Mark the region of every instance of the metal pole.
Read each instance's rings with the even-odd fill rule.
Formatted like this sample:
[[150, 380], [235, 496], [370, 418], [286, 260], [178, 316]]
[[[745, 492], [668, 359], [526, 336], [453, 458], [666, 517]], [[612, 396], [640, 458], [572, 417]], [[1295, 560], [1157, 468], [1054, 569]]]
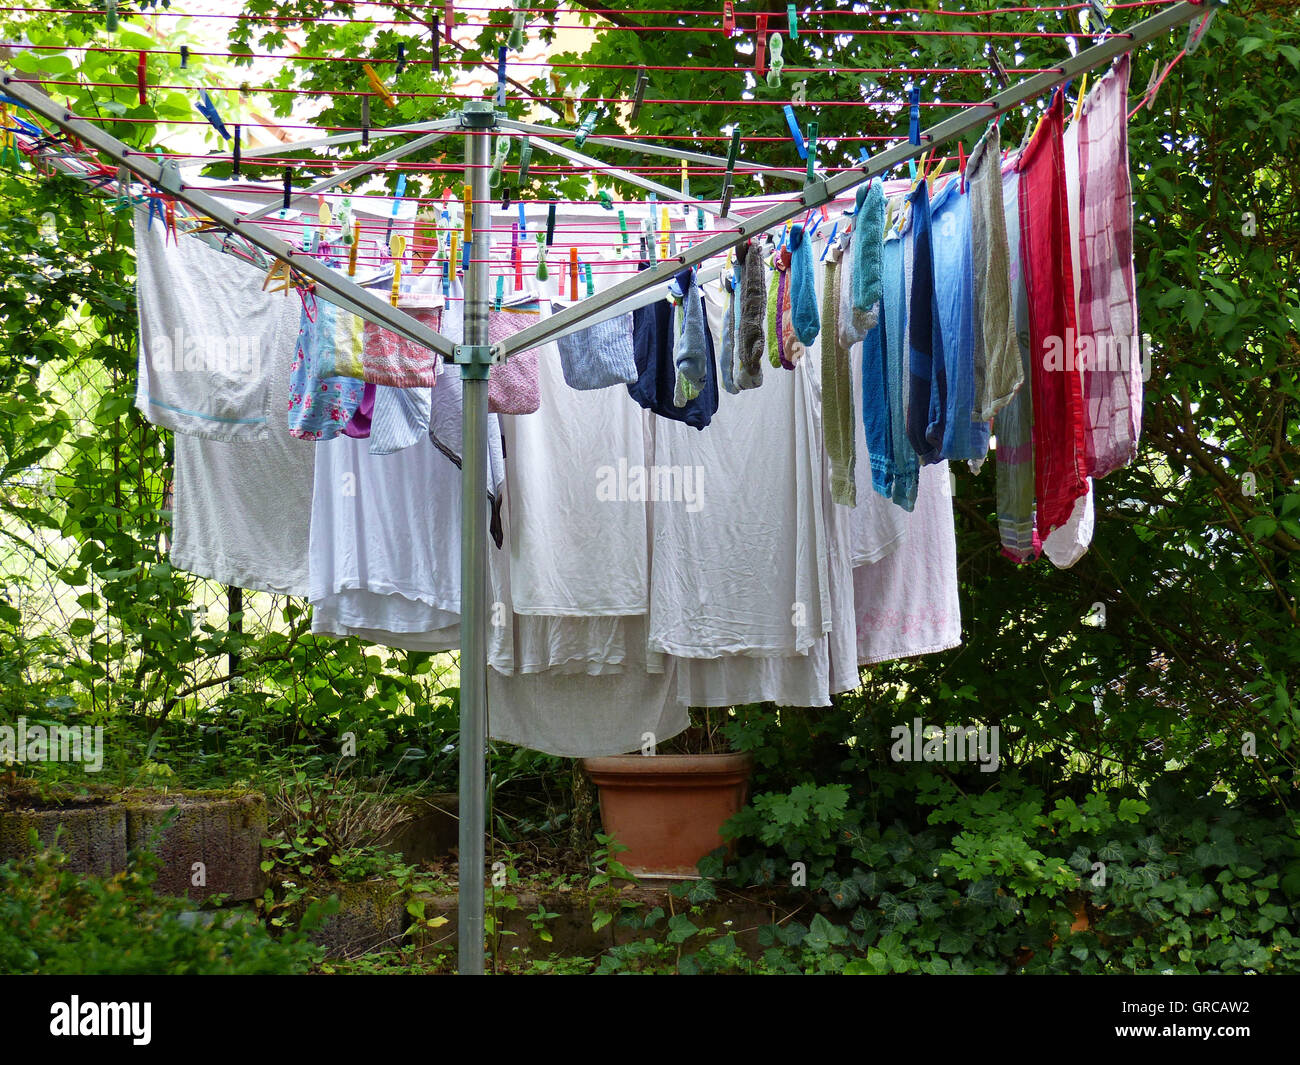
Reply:
[[484, 893], [486, 806], [486, 542], [488, 533], [487, 460], [488, 391], [488, 301], [490, 240], [489, 169], [489, 130], [495, 121], [489, 102], [474, 102], [465, 107], [467, 180], [472, 193], [472, 240], [465, 284], [464, 345], [469, 358], [461, 364], [463, 391], [460, 708], [458, 905], [458, 972], [477, 976], [484, 973]]

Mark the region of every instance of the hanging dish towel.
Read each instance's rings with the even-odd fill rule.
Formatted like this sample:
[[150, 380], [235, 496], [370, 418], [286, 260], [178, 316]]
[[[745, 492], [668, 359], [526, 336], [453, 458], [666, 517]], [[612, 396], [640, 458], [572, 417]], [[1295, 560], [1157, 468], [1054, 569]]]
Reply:
[[[790, 314], [795, 335], [805, 347], [811, 346], [820, 331], [821, 323], [817, 305], [816, 282], [814, 278], [810, 243], [802, 226], [794, 225], [790, 233], [790, 245], [792, 252], [790, 270]], [[797, 359], [790, 360], [797, 363]]]
[[947, 407], [947, 386], [942, 329], [937, 310], [929, 193], [927, 182], [921, 181], [910, 197], [913, 258], [910, 295], [908, 302], [908, 330], [910, 386], [907, 425], [909, 438], [923, 466], [939, 461], [944, 437]]
[[636, 380], [636, 366], [632, 340], [633, 314], [627, 313], [561, 338], [557, 342], [564, 379], [569, 388], [582, 391], [599, 389], [621, 384], [626, 385]]
[[735, 385], [741, 391], [759, 387], [762, 383], [762, 358], [764, 350], [764, 324], [766, 313], [766, 268], [760, 251], [747, 242], [736, 249], [741, 271], [740, 291], [738, 295]]
[[852, 246], [853, 258], [853, 310], [859, 317], [855, 322], [864, 332], [874, 327], [883, 290], [882, 279], [882, 259], [885, 224], [885, 200], [882, 183], [871, 179], [865, 189], [860, 187], [857, 194]]
[[[828, 328], [821, 332], [821, 367], [825, 448], [830, 462], [831, 496], [835, 503], [851, 507], [856, 505], [854, 412], [849, 351], [839, 346], [836, 329]], [[836, 256], [827, 260], [825, 270], [824, 306], [826, 321], [832, 321], [839, 294], [839, 262]]]
[[915, 507], [919, 485], [919, 460], [908, 438], [906, 420], [910, 384], [907, 359], [907, 309], [905, 300], [907, 260], [911, 253], [910, 234], [886, 241], [883, 252], [883, 286], [881, 324], [884, 353], [885, 392], [887, 397], [890, 439], [889, 452], [893, 459], [890, 499], [905, 511], [911, 512]]
[[[335, 347], [340, 328], [339, 317], [360, 320], [319, 298], [308, 300], [309, 307], [302, 310], [300, 331], [293, 361], [290, 368], [288, 419], [290, 434], [301, 439], [321, 441], [336, 437], [349, 422], [359, 406], [365, 387], [361, 380], [351, 377], [332, 375], [323, 371], [324, 366], [333, 367]], [[351, 336], [351, 331], [345, 328], [345, 335]]]
[[[512, 354], [504, 363], [492, 366], [489, 378], [489, 412], [516, 415], [530, 414], [539, 409], [540, 393], [538, 381], [538, 348]], [[494, 345], [542, 319], [541, 306], [535, 301], [489, 311], [489, 342]]]

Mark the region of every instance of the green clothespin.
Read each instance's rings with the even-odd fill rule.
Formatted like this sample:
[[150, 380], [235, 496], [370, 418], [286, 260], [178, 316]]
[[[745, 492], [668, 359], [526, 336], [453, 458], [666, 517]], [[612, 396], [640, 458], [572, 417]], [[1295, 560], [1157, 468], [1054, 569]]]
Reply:
[[106, 27], [109, 32], [116, 32], [118, 28], [118, 23], [117, 0], [106, 0], [105, 7]]
[[497, 279], [495, 302], [494, 310], [500, 311], [504, 298], [504, 285], [505, 279], [503, 275], [499, 275]]
[[626, 217], [624, 211], [620, 209], [618, 212], [618, 217], [621, 235], [621, 243], [620, 254], [627, 249], [629, 241], [628, 238]]
[[613, 201], [608, 191], [600, 189], [597, 193], [597, 201], [602, 208], [606, 210], [613, 210]]
[[705, 215], [703, 209], [697, 207], [696, 211], [697, 229], [702, 231], [705, 227]]
[[586, 294], [589, 298], [594, 295], [594, 284], [591, 263], [583, 263], [586, 286]]
[[500, 186], [503, 168], [509, 153], [510, 143], [510, 138], [505, 136], [498, 136], [496, 140], [494, 160], [489, 177], [489, 187], [494, 189]]
[[817, 180], [815, 171], [816, 165], [818, 127], [817, 121], [810, 121], [808, 127], [808, 131], [806, 139], [807, 147], [807, 173], [806, 182], [810, 184]]
[[769, 42], [769, 48], [770, 54], [769, 67], [766, 77], [767, 86], [775, 88], [781, 86], [781, 76], [784, 64], [782, 55], [783, 43], [782, 36], [778, 33], [770, 35]]
[[527, 8], [529, 0], [513, 0], [514, 11], [512, 29], [508, 42], [509, 47], [515, 51], [522, 51], [526, 45], [525, 29], [527, 18]]
[[537, 248], [537, 261], [536, 280], [544, 282], [549, 278], [546, 261], [546, 245], [545, 234], [539, 232], [536, 236]]
[[521, 146], [518, 178], [521, 189], [523, 183], [527, 178], [531, 157], [532, 151], [529, 137], [525, 135], [522, 139]]
[[581, 149], [587, 138], [591, 135], [600, 116], [599, 108], [593, 106], [584, 117], [574, 139], [575, 148]]
[[790, 39], [795, 41], [798, 37], [798, 21], [796, 9], [796, 5], [788, 2], [787, 7], [788, 26]]

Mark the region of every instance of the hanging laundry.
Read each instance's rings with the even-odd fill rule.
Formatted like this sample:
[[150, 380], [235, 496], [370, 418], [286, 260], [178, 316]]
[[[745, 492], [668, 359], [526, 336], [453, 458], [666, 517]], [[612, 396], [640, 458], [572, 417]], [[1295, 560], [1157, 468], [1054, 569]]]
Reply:
[[[431, 388], [440, 370], [441, 358], [434, 351], [367, 320], [363, 328], [363, 343], [359, 376], [367, 382], [398, 388]], [[436, 332], [440, 329], [444, 299], [441, 294], [441, 270], [428, 269], [403, 285], [396, 307]]]
[[[673, 403], [677, 373], [673, 357], [674, 335], [674, 309], [665, 299], [634, 311], [634, 347], [638, 377], [635, 383], [628, 385], [629, 392], [637, 403], [664, 419], [680, 421], [702, 431], [709, 424], [718, 409], [717, 371], [712, 349], [712, 341], [708, 337], [705, 383], [698, 396], [679, 408]], [[689, 288], [689, 270], [680, 273], [675, 277], [681, 289]]]
[[374, 406], [376, 386], [371, 383], [366, 383], [363, 389], [362, 396], [352, 417], [342, 430], [343, 434], [355, 439], [368, 439], [370, 435], [371, 424]]
[[806, 353], [806, 348], [796, 335], [793, 323], [793, 303], [790, 297], [793, 279], [788, 268], [784, 275], [783, 297], [779, 303], [780, 341], [780, 354], [783, 368], [794, 369]]
[[1011, 399], [1024, 380], [1017, 342], [1010, 283], [1010, 253], [1001, 175], [1001, 151], [999, 127], [994, 122], [976, 144], [967, 163], [965, 178], [970, 197], [972, 270], [974, 277], [974, 326], [973, 361], [975, 392], [975, 416], [989, 422]]
[[[290, 436], [284, 417], [269, 419], [266, 439], [229, 441], [208, 439], [178, 431], [174, 436], [173, 498], [169, 558], [173, 566], [228, 586], [305, 597], [308, 592], [308, 556], [304, 525], [312, 506], [314, 448]], [[257, 373], [265, 390], [277, 396], [289, 374], [298, 326], [298, 301], [277, 297], [262, 330], [266, 356]], [[223, 268], [229, 272], [237, 266], [227, 256]]]
[[907, 417], [908, 436], [923, 466], [940, 460], [945, 435], [948, 404], [944, 342], [936, 297], [930, 203], [928, 183], [922, 179], [909, 197], [913, 256], [913, 268], [908, 299], [909, 399]]
[[1021, 259], [1029, 306], [1036, 510], [1036, 527], [1041, 538], [1068, 521], [1076, 500], [1087, 492], [1081, 376], [1069, 363], [1066, 350], [1075, 333], [1073, 290], [1063, 148], [1063, 94], [1057, 91], [1047, 113], [1020, 158]]
[[1091, 346], [1083, 373], [1087, 432], [1084, 439], [1087, 471], [1093, 478], [1101, 478], [1134, 460], [1141, 428], [1143, 389], [1133, 257], [1133, 224], [1125, 111], [1131, 59], [1125, 52], [1085, 98], [1079, 128], [1082, 211], [1079, 238], [1080, 250], [1079, 343]]
[[1004, 555], [1019, 563], [1034, 561], [1041, 551], [1041, 543], [1034, 526], [1034, 465], [1032, 430], [1033, 412], [1029, 336], [1028, 302], [1020, 256], [1021, 242], [1019, 198], [1019, 176], [1013, 161], [1002, 176], [1005, 226], [1008, 235], [1009, 267], [1017, 356], [1021, 363], [1022, 385], [995, 417], [997, 514], [1000, 541]]
[[578, 390], [596, 390], [620, 384], [628, 385], [637, 379], [635, 356], [632, 342], [633, 316], [629, 313], [605, 321], [558, 339], [557, 345], [564, 378], [570, 388]]
[[962, 192], [959, 180], [954, 176], [931, 200], [932, 247], [938, 330], [942, 337], [947, 407], [944, 419], [942, 455], [950, 461], [969, 460], [977, 467], [988, 453], [989, 423], [977, 419], [974, 409], [975, 389], [973, 370], [974, 319], [975, 315], [970, 196]]
[[673, 359], [676, 371], [673, 406], [680, 408], [698, 396], [706, 381], [712, 354], [712, 345], [706, 323], [702, 295], [695, 281], [694, 268], [679, 272], [669, 288], [677, 302], [674, 337]]
[[[520, 415], [531, 414], [538, 409], [540, 401], [538, 385], [538, 348], [513, 353], [504, 363], [492, 366], [489, 378], [489, 412], [494, 413]], [[540, 321], [542, 316], [540, 304], [536, 300], [523, 304], [518, 304], [490, 310], [488, 320], [488, 339], [491, 344], [499, 343], [528, 326]]]
[[740, 390], [735, 383], [735, 359], [737, 336], [736, 321], [737, 299], [735, 277], [728, 275], [723, 280], [726, 297], [723, 324], [720, 337], [714, 345], [720, 353], [719, 362], [719, 373], [721, 384], [724, 390], [732, 394], [738, 394]]
[[898, 548], [882, 560], [853, 570], [857, 618], [858, 663], [867, 665], [946, 650], [962, 644], [956, 549], [948, 464], [942, 461], [922, 467], [916, 509], [910, 517], [906, 534]]
[[796, 225], [791, 228], [789, 241], [792, 254], [790, 268], [791, 285], [790, 294], [791, 318], [795, 335], [804, 346], [811, 346], [821, 329], [821, 322], [818, 309], [810, 241], [801, 225]]
[[[1093, 483], [1091, 478], [1086, 478], [1087, 492], [1075, 501], [1068, 521], [1043, 538], [1042, 551], [1057, 568], [1070, 568], [1083, 557], [1091, 543], [1094, 527]], [[1063, 142], [1065, 166], [1065, 180], [1070, 253], [1073, 283], [1073, 309], [1077, 322], [1080, 288], [1080, 243], [1078, 239], [1080, 220], [1079, 124], [1075, 121], [1064, 131]], [[1077, 362], [1073, 367], [1067, 366], [1065, 371], [1079, 373], [1082, 388], [1083, 362]]]
[[883, 250], [882, 336], [885, 348], [884, 370], [890, 432], [888, 454], [892, 456], [891, 499], [902, 510], [909, 513], [914, 509], [918, 488], [919, 459], [908, 436], [907, 419], [910, 397], [910, 377], [908, 369], [908, 325], [907, 294], [910, 290], [911, 234], [909, 229], [886, 241]]
[[288, 424], [291, 434], [301, 439], [322, 441], [331, 439], [343, 430], [359, 406], [365, 386], [359, 378], [331, 375], [322, 371], [323, 365], [332, 368], [336, 357], [349, 349], [355, 341], [359, 350], [360, 319], [321, 299], [313, 299], [314, 311], [302, 310], [299, 335], [289, 378]]
[[764, 350], [764, 324], [766, 316], [766, 267], [760, 250], [749, 242], [736, 247], [741, 279], [738, 297], [735, 382], [737, 389], [743, 391], [759, 387], [762, 383], [762, 358]]
[[216, 440], [265, 440], [275, 435], [271, 422], [280, 409], [281, 395], [266, 370], [279, 353], [273, 349], [285, 313], [296, 319], [301, 305], [296, 296], [262, 291], [265, 272], [246, 265], [196, 239], [167, 242], [163, 229], [149, 231], [147, 210], [135, 211], [139, 345], [135, 406], [147, 420], [174, 432]]
[[[823, 422], [825, 445], [831, 468], [831, 496], [835, 503], [851, 507], [856, 505], [854, 410], [850, 353], [839, 344], [838, 329], [827, 327], [821, 332], [821, 377], [823, 401]], [[839, 298], [839, 254], [833, 251], [826, 261], [824, 287], [824, 321], [833, 322]]]
[[768, 281], [765, 328], [767, 359], [772, 368], [781, 368], [783, 362], [780, 341], [780, 325], [778, 313], [783, 273], [774, 261]]
[[883, 296], [882, 273], [882, 259], [885, 223], [885, 198], [882, 182], [874, 178], [868, 182], [866, 187], [859, 186], [855, 201], [856, 206], [852, 242], [853, 266], [853, 309], [861, 317], [857, 321], [864, 332], [874, 327], [878, 310], [877, 305]]

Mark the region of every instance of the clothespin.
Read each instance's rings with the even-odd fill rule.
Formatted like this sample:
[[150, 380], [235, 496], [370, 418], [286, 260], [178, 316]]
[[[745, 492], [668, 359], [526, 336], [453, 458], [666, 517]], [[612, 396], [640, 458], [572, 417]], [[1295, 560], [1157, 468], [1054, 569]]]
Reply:
[[818, 122], [811, 121], [808, 128], [807, 149], [807, 160], [806, 183], [811, 184], [817, 180], [815, 171], [816, 167], [817, 144]]
[[731, 202], [734, 171], [741, 136], [739, 128], [733, 128], [728, 154], [720, 207], [720, 213], [724, 218], [728, 215]]
[[109, 32], [116, 32], [118, 28], [117, 5], [117, 0], [106, 0], [105, 6], [106, 28]]
[[444, 17], [446, 32], [446, 39], [449, 44], [453, 42], [452, 32], [455, 22], [455, 13], [453, 0], [446, 0], [444, 10]]
[[405, 48], [404, 44], [398, 43], [396, 47], [397, 53], [395, 68], [395, 77], [400, 77], [404, 70], [406, 61]]
[[473, 212], [474, 208], [471, 185], [465, 184], [463, 191], [463, 200], [464, 238], [466, 245], [473, 242]]
[[599, 107], [592, 107], [584, 117], [574, 139], [575, 148], [581, 149], [589, 135], [593, 132], [600, 115]]
[[439, 14], [436, 10], [430, 13], [432, 68], [434, 72], [440, 72], [440, 48], [441, 34], [439, 24]]
[[233, 142], [232, 173], [233, 178], [238, 179], [241, 177], [241, 127], [237, 124], [234, 128]]
[[504, 211], [509, 209], [511, 201], [511, 190], [508, 186], [503, 188], [502, 193], [502, 200], [500, 209]]
[[[684, 197], [689, 196], [690, 185], [689, 176], [689, 165], [687, 161], [683, 159], [680, 163], [681, 175], [681, 190]], [[689, 211], [689, 205], [685, 203], [684, 207]]]
[[1092, 16], [1096, 19], [1098, 27], [1093, 36], [1104, 36], [1112, 32], [1109, 23], [1110, 12], [1101, 0], [1088, 0], [1089, 8]]
[[160, 194], [155, 193], [148, 196], [148, 207], [147, 230], [151, 231], [153, 222], [155, 215], [161, 223], [166, 227], [166, 220]]
[[1072, 121], [1078, 121], [1086, 94], [1088, 76], [1086, 72], [1082, 76], [1080, 87], [1077, 96], [1076, 104], [1072, 113]]
[[594, 295], [594, 285], [592, 268], [590, 263], [584, 263], [582, 264], [585, 275], [586, 289], [586, 294], [589, 298]]
[[544, 234], [539, 233], [536, 235], [537, 251], [537, 260], [536, 279], [545, 282], [548, 278], [548, 272], [546, 262], [546, 240]]
[[406, 239], [401, 233], [393, 236], [389, 246], [394, 265], [394, 271], [391, 292], [390, 301], [393, 306], [397, 306], [399, 297], [402, 268], [402, 260], [404, 256], [406, 245]]
[[458, 232], [454, 231], [449, 234], [448, 249], [448, 262], [452, 264], [452, 269], [455, 270], [455, 266], [459, 250], [459, 240], [460, 236]]
[[360, 241], [361, 224], [359, 220], [355, 220], [352, 225], [352, 239], [349, 247], [348, 270], [349, 276], [355, 276], [356, 272], [357, 258]]
[[286, 167], [283, 173], [283, 198], [282, 211], [287, 212], [290, 208], [292, 196], [292, 168]]
[[397, 100], [384, 84], [372, 66], [368, 63], [363, 63], [363, 71], [366, 78], [374, 92], [381, 97], [388, 106], [392, 107], [396, 105]]
[[545, 237], [545, 243], [548, 248], [552, 245], [556, 218], [556, 204], [553, 202], [548, 205], [548, 213]]
[[763, 13], [756, 16], [755, 58], [755, 78], [762, 78], [765, 74], [765, 63], [768, 15]]
[[499, 46], [498, 51], [497, 78], [497, 91], [494, 105], [499, 108], [503, 108], [506, 103], [507, 75], [507, 46]]
[[578, 252], [576, 247], [570, 247], [569, 265], [570, 285], [570, 289], [572, 293], [572, 297], [575, 301], [579, 298], [578, 291], [579, 279]]
[[990, 47], [989, 56], [989, 64], [990, 70], [1001, 89], [1006, 89], [1009, 84], [1009, 79], [998, 54], [996, 48]]
[[664, 259], [669, 257], [670, 251], [669, 245], [671, 230], [671, 222], [667, 207], [660, 207], [660, 215], [659, 240], [660, 258]]
[[921, 141], [920, 136], [920, 87], [913, 86], [908, 88], [909, 106], [909, 142], [914, 145], [919, 145]]
[[770, 67], [766, 76], [766, 82], [769, 87], [779, 87], [781, 83], [781, 76], [784, 66], [783, 53], [783, 39], [779, 33], [773, 33], [769, 39], [769, 46], [771, 54]]
[[[526, 134], [522, 139], [518, 172], [518, 180], [521, 187], [527, 177], [531, 158], [532, 151], [529, 138]], [[523, 211], [522, 204], [519, 210]]]
[[1194, 54], [1198, 49], [1219, 9], [1217, 5], [1210, 6], [1207, 13], [1198, 24], [1189, 25], [1184, 50], [1188, 56]]
[[352, 233], [353, 215], [353, 210], [350, 196], [345, 195], [341, 199], [337, 222], [340, 230], [340, 242], [345, 246], [351, 246], [354, 242]]
[[180, 61], [180, 66], [182, 70], [188, 68], [189, 50], [187, 46], [181, 45], [179, 49]]
[[608, 191], [602, 189], [597, 191], [597, 201], [602, 209], [612, 211], [614, 207], [612, 199]]
[[795, 3], [787, 3], [787, 10], [788, 30], [791, 41], [798, 39], [798, 21], [796, 7]]
[[627, 230], [627, 224], [624, 210], [618, 210], [618, 216], [621, 238], [621, 243], [619, 251], [620, 256], [626, 251], [629, 242]]
[[512, 223], [511, 250], [511, 260], [514, 271], [515, 285], [515, 290], [519, 291], [523, 289], [522, 256], [520, 244], [520, 223]]
[[223, 139], [230, 139], [230, 135], [207, 90], [201, 90], [199, 99], [195, 106], [197, 111], [201, 114]]
[[146, 90], [147, 84], [146, 80], [147, 70], [147, 53], [141, 50], [138, 55], [137, 70], [138, 96], [139, 105], [143, 106], [147, 103]]
[[494, 309], [498, 311], [501, 309], [504, 298], [504, 287], [505, 279], [504, 275], [499, 275], [497, 278], [496, 292], [494, 304]]
[[514, 11], [512, 29], [509, 39], [509, 47], [516, 51], [522, 51], [526, 45], [525, 31], [527, 19], [527, 6], [530, 0], [513, 0]]
[[960, 179], [959, 191], [964, 194], [966, 190], [965, 178], [966, 168], [966, 156], [964, 150], [964, 144], [959, 141], [958, 144], [959, 168]]
[[1153, 66], [1145, 91], [1144, 90], [1143, 99], [1139, 106], [1144, 102], [1148, 111], [1152, 108], [1160, 83], [1160, 67], [1158, 63]]
[[643, 234], [643, 244], [646, 249], [646, 260], [652, 264], [656, 261], [654, 231], [654, 224], [652, 218], [647, 218], [642, 222]]
[[368, 94], [361, 97], [361, 142], [363, 147], [369, 146], [369, 135], [371, 126], [370, 111], [370, 98]]
[[637, 119], [643, 103], [648, 80], [648, 74], [647, 69], [643, 66], [638, 68], [634, 97], [631, 113], [632, 120]]
[[[493, 164], [489, 176], [489, 187], [493, 189], [499, 187], [501, 183], [502, 171], [509, 153], [510, 143], [510, 137], [499, 135], [496, 140]], [[507, 204], [502, 204], [504, 209]]]
[[820, 258], [821, 262], [825, 260], [828, 252], [835, 243], [838, 227], [838, 221], [833, 224], [832, 229], [827, 239], [826, 247], [824, 248]]
[[561, 84], [557, 75], [552, 71], [550, 78], [554, 93], [560, 98], [563, 105], [566, 123], [574, 124], [578, 122], [574, 101]]
[[521, 237], [526, 235], [527, 229], [525, 204], [521, 202], [518, 205], [518, 212], [519, 220], [518, 224]]
[[286, 294], [293, 288], [293, 276], [291, 268], [285, 260], [277, 257], [266, 274], [262, 288], [263, 291], [267, 291], [270, 285], [269, 292], [282, 292]]
[[736, 29], [736, 22], [734, 4], [733, 0], [724, 0], [722, 7], [722, 15], [724, 36], [728, 38], [734, 36]]
[[793, 141], [800, 158], [808, 159], [808, 149], [791, 105], [785, 105], [784, 112]]
[[698, 231], [703, 231], [705, 227], [705, 214], [703, 208], [697, 206], [696, 213], [696, 227]]

